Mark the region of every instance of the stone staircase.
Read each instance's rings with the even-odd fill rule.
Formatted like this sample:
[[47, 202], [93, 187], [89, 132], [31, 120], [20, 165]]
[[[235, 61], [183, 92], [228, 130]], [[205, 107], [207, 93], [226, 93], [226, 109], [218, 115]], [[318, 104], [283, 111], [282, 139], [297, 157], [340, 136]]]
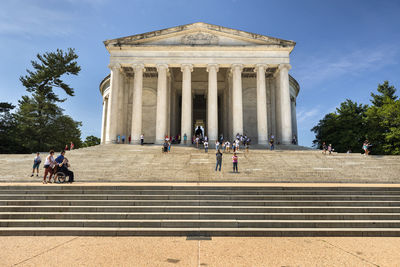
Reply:
[[240, 184], [235, 185], [221, 184], [195, 184], [168, 185], [160, 184], [132, 185], [77, 185], [0, 185], [0, 235], [91, 235], [130, 236], [134, 235], [149, 236], [282, 236], [400, 236], [400, 186], [311, 186], [301, 185], [283, 186]]
[[[231, 153], [224, 153], [221, 172], [215, 172], [215, 152], [212, 148], [207, 155], [204, 150], [191, 147], [179, 146], [173, 146], [170, 154], [161, 153], [161, 146], [151, 145], [102, 145], [67, 152], [66, 157], [69, 159], [78, 182], [318, 182], [322, 183], [331, 182], [360, 183], [400, 183], [400, 156], [372, 156], [366, 157], [360, 154], [343, 154], [323, 155], [320, 151], [308, 150], [285, 150], [283, 146], [274, 151], [251, 148], [249, 154], [239, 150], [239, 173], [232, 173]], [[42, 178], [30, 177], [31, 168], [34, 155], [0, 155], [0, 182], [40, 182]]]

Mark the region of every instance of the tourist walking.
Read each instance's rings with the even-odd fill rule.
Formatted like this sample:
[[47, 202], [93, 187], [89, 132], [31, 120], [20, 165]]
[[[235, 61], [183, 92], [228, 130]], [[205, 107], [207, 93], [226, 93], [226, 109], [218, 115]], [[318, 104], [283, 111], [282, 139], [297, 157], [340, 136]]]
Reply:
[[323, 150], [322, 152], [325, 156], [326, 154], [326, 152], [328, 148], [325, 142], [323, 142], [322, 146], [322, 150]]
[[237, 139], [235, 141], [235, 145], [236, 151], [239, 151], [240, 141], [241, 140]]
[[230, 151], [230, 142], [227, 140], [225, 143], [225, 151], [229, 153]]
[[128, 143], [131, 144], [131, 135], [129, 135], [128, 139]]
[[330, 156], [333, 150], [332, 145], [332, 144], [329, 144], [328, 149], [329, 154]]
[[125, 139], [126, 139], [124, 134], [122, 137], [122, 143], [125, 144]]
[[169, 146], [167, 141], [165, 140], [164, 140], [162, 152], [163, 151], [165, 153], [163, 154], [168, 153], [168, 146]]
[[202, 144], [204, 145], [205, 153], [208, 153], [208, 145], [209, 145], [207, 141], [206, 141]]
[[38, 151], [35, 158], [34, 156], [33, 168], [31, 176], [32, 177], [34, 176], [35, 168], [37, 172], [36, 176], [38, 177], [39, 172], [39, 168], [41, 161], [40, 153]]
[[217, 150], [216, 157], [216, 166], [215, 170], [216, 172], [219, 166], [219, 171], [221, 171], [222, 160], [222, 156], [223, 156], [220, 150]]
[[220, 144], [218, 140], [216, 140], [215, 143], [216, 151], [220, 150], [219, 149]]
[[185, 132], [184, 137], [184, 143], [186, 146], [187, 142], [187, 135]]
[[364, 151], [364, 156], [368, 156], [369, 154], [369, 147], [370, 145], [368, 140], [365, 140], [362, 147]]
[[274, 150], [274, 140], [275, 139], [271, 138], [269, 143], [270, 145], [270, 149], [271, 151]]
[[49, 174], [49, 183], [51, 183], [51, 179], [53, 174], [53, 167], [55, 166], [54, 151], [52, 150], [50, 150], [49, 154], [46, 158], [44, 165], [44, 169], [45, 169], [44, 173], [43, 184], [45, 184], [47, 183], [46, 179], [48, 174]]
[[145, 144], [144, 143], [144, 134], [141, 134], [140, 139], [141, 145]]
[[232, 157], [233, 167], [233, 172], [236, 172], [237, 174], [238, 170], [238, 158], [237, 153], [234, 153]]

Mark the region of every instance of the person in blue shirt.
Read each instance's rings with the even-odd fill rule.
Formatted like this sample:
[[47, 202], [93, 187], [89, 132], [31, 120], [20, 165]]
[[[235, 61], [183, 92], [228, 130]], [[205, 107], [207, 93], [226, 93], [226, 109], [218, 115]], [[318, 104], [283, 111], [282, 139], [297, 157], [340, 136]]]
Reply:
[[54, 160], [59, 164], [63, 163], [65, 153], [64, 149], [63, 151], [61, 151], [60, 155]]

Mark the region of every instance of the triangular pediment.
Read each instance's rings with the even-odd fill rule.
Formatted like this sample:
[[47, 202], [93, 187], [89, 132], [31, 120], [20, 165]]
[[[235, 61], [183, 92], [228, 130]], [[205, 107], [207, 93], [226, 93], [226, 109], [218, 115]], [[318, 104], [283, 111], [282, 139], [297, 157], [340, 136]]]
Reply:
[[294, 47], [295, 42], [247, 32], [210, 24], [199, 22], [197, 23], [189, 24], [151, 32], [124, 37], [105, 41], [104, 44], [109, 48], [117, 46], [119, 47], [126, 46], [243, 46], [270, 45], [280, 47]]

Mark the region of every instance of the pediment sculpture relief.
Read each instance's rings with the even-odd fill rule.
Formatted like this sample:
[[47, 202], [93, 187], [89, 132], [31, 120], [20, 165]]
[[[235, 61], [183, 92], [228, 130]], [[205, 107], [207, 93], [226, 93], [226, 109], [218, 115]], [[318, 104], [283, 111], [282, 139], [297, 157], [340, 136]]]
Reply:
[[190, 34], [186, 35], [182, 37], [182, 43], [186, 45], [214, 45], [218, 44], [218, 37], [214, 35], [206, 33], [200, 32], [192, 34]]

